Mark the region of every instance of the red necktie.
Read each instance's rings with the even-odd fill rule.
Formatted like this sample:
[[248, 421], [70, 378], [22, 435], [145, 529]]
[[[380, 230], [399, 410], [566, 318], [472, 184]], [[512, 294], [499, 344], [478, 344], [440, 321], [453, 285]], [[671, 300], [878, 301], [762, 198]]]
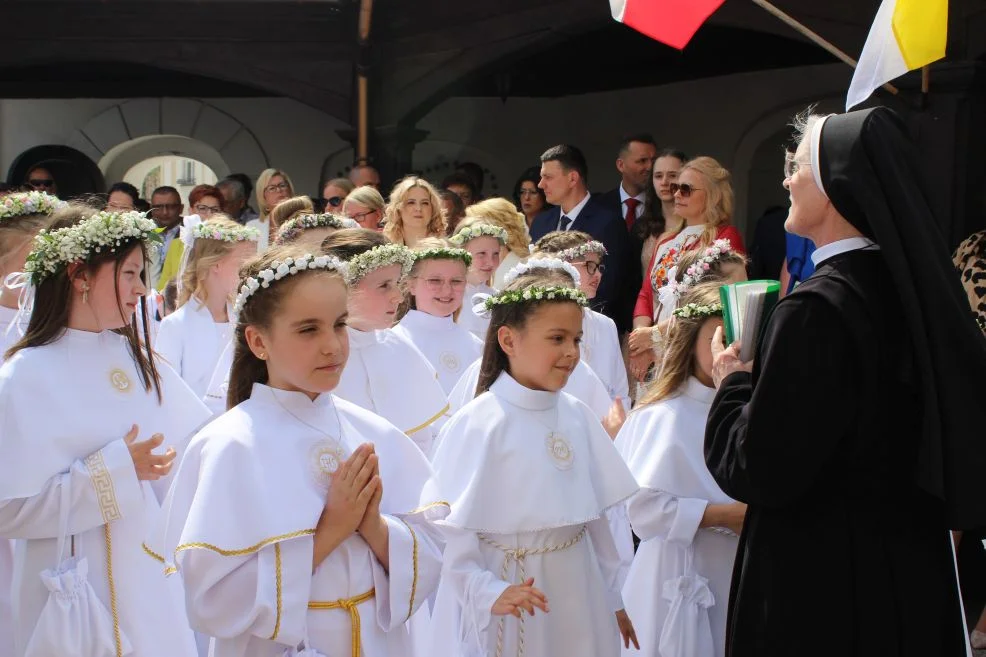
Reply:
[[636, 218], [636, 210], [641, 201], [631, 197], [625, 200], [624, 202], [627, 207], [625, 217], [626, 226], [628, 230], [632, 229], [634, 223]]

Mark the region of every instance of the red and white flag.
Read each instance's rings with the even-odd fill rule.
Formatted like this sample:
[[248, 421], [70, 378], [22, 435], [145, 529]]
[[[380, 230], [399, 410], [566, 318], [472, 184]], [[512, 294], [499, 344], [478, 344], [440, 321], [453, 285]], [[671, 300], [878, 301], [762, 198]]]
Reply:
[[610, 0], [612, 14], [614, 19], [651, 38], [680, 50], [684, 48], [701, 25], [722, 5], [725, 0]]

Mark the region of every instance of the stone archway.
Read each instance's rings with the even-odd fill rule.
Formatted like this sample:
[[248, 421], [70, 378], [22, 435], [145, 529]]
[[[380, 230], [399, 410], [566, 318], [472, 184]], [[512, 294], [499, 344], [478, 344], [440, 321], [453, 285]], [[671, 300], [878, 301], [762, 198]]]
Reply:
[[73, 148], [62, 145], [42, 145], [27, 149], [13, 160], [7, 174], [7, 181], [14, 184], [19, 184], [24, 181], [27, 174], [34, 166], [42, 165], [51, 172], [58, 185], [58, 194], [64, 198], [71, 198], [104, 192], [106, 187], [103, 174], [95, 163], [85, 154]]
[[235, 161], [239, 169], [247, 171], [261, 171], [270, 166], [268, 155], [252, 130], [227, 112], [202, 100], [175, 98], [133, 99], [108, 108], [93, 117], [70, 137], [68, 144], [97, 162], [107, 182], [121, 181], [128, 169], [141, 161], [156, 155], [180, 155], [203, 162], [221, 177], [231, 173], [227, 162]]

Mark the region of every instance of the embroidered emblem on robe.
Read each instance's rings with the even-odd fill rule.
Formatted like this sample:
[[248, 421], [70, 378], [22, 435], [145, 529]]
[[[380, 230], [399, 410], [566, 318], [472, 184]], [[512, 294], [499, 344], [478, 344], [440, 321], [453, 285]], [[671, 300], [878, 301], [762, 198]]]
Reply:
[[115, 368], [109, 373], [110, 383], [116, 389], [121, 392], [130, 392], [132, 389], [132, 385], [130, 379], [124, 371], [118, 368]]
[[546, 439], [546, 445], [547, 451], [554, 465], [561, 470], [567, 470], [572, 467], [574, 460], [574, 452], [570, 443], [564, 437], [557, 433], [551, 432]]

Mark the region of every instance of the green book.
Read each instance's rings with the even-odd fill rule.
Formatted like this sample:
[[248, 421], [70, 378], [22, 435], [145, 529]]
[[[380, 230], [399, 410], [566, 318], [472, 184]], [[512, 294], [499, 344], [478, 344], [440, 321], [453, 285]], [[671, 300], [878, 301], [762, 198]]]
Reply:
[[759, 338], [768, 317], [780, 296], [780, 282], [775, 280], [753, 280], [720, 286], [720, 296], [723, 309], [723, 321], [727, 346], [740, 341], [740, 358], [744, 363], [753, 359]]

